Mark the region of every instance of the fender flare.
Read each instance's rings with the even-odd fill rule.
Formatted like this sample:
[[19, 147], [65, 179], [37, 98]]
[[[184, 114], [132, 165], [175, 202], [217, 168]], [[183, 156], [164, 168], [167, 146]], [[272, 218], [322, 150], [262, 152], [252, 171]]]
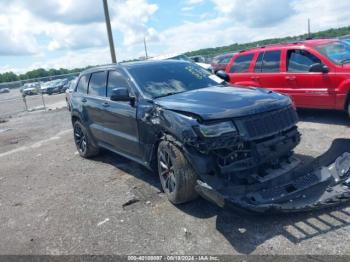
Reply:
[[344, 109], [347, 109], [347, 105], [349, 104], [350, 100], [350, 79], [346, 79], [338, 86], [337, 91], [338, 94], [346, 94], [345, 102], [343, 106], [344, 106]]

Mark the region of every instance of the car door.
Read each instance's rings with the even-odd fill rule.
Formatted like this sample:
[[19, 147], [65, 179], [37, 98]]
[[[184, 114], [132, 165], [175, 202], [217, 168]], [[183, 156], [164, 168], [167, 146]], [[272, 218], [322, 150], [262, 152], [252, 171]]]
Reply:
[[310, 72], [309, 70], [312, 64], [322, 63], [321, 59], [307, 50], [301, 49], [288, 49], [286, 53], [286, 71], [285, 76], [286, 86], [286, 93], [292, 96], [297, 107], [310, 108], [332, 108], [335, 104], [335, 97], [331, 78], [332, 72], [327, 73], [317, 72]]
[[108, 75], [106, 104], [104, 110], [103, 121], [105, 129], [105, 146], [111, 147], [118, 152], [133, 157], [138, 158], [141, 156], [139, 139], [138, 126], [136, 118], [136, 112], [137, 114], [136, 106], [131, 101], [111, 101], [110, 96], [113, 89], [123, 87], [128, 88], [130, 95], [135, 97], [135, 93], [127, 76], [121, 69], [117, 69], [109, 71]]
[[104, 118], [106, 103], [106, 95], [107, 75], [107, 71], [103, 70], [92, 73], [89, 81], [88, 88], [88, 94], [86, 98], [87, 102], [86, 103], [86, 111], [88, 116], [89, 122], [89, 128], [91, 132], [95, 139], [99, 142], [105, 142], [106, 137], [105, 136], [105, 127]]
[[251, 73], [249, 71], [251, 63], [254, 57], [254, 53], [250, 53], [246, 54], [243, 53], [236, 56], [233, 61], [231, 65], [228, 65], [227, 72], [230, 78], [230, 82], [233, 84], [241, 85], [246, 86], [250, 86], [254, 84], [252, 81], [251, 77]]
[[281, 54], [282, 54], [281, 50], [269, 50], [271, 51], [260, 52], [256, 61], [254, 69], [254, 74], [255, 78], [254, 81], [258, 82], [260, 87], [269, 89], [276, 92], [283, 92], [283, 88], [285, 84], [284, 78], [281, 72]]
[[81, 118], [84, 124], [88, 125], [89, 124], [89, 120], [87, 116], [86, 110], [87, 102], [87, 93], [88, 83], [90, 78], [90, 74], [83, 74], [79, 79], [76, 87], [73, 93], [72, 94], [71, 100], [72, 112], [78, 114]]

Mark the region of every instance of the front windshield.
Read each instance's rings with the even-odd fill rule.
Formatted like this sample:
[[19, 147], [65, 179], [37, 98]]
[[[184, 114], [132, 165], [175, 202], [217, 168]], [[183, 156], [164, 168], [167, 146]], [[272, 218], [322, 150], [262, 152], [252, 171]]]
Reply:
[[188, 91], [199, 89], [212, 86], [220, 85], [223, 81], [215, 75], [211, 75], [210, 73], [193, 63], [182, 62], [162, 63], [146, 64], [138, 66], [130, 66], [129, 71], [143, 92], [148, 96], [154, 98], [165, 96]]
[[339, 41], [335, 42], [334, 42], [324, 45], [317, 46], [316, 48], [320, 53], [324, 55], [328, 58], [335, 63], [340, 64], [350, 63], [350, 45], [344, 42]]
[[168, 59], [176, 60], [180, 60], [184, 61], [193, 62], [190, 58], [185, 55], [177, 55], [179, 56], [175, 56], [173, 57]]

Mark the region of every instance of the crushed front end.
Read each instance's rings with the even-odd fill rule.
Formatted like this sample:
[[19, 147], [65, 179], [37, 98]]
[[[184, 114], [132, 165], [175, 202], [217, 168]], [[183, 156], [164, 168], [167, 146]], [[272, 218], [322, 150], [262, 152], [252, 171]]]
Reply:
[[243, 117], [232, 120], [236, 126], [237, 132], [230, 133], [215, 137], [204, 137], [199, 135], [197, 139], [186, 141], [185, 149], [189, 158], [199, 177], [196, 189], [201, 196], [223, 207], [231, 206], [257, 212], [286, 212], [301, 211], [329, 206], [350, 199], [350, 153], [346, 153], [350, 148], [350, 141], [344, 140], [348, 145], [321, 163], [319, 158], [305, 166], [294, 154], [293, 150], [300, 141], [300, 135], [296, 127], [297, 117], [295, 110], [291, 107], [285, 108], [251, 116]]

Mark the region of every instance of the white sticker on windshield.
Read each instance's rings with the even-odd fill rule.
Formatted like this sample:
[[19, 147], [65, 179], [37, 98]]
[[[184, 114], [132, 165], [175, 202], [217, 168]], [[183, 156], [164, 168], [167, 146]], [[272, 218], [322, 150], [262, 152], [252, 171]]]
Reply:
[[224, 80], [213, 74], [208, 76], [210, 77], [209, 78], [217, 83], [221, 83], [225, 81]]

